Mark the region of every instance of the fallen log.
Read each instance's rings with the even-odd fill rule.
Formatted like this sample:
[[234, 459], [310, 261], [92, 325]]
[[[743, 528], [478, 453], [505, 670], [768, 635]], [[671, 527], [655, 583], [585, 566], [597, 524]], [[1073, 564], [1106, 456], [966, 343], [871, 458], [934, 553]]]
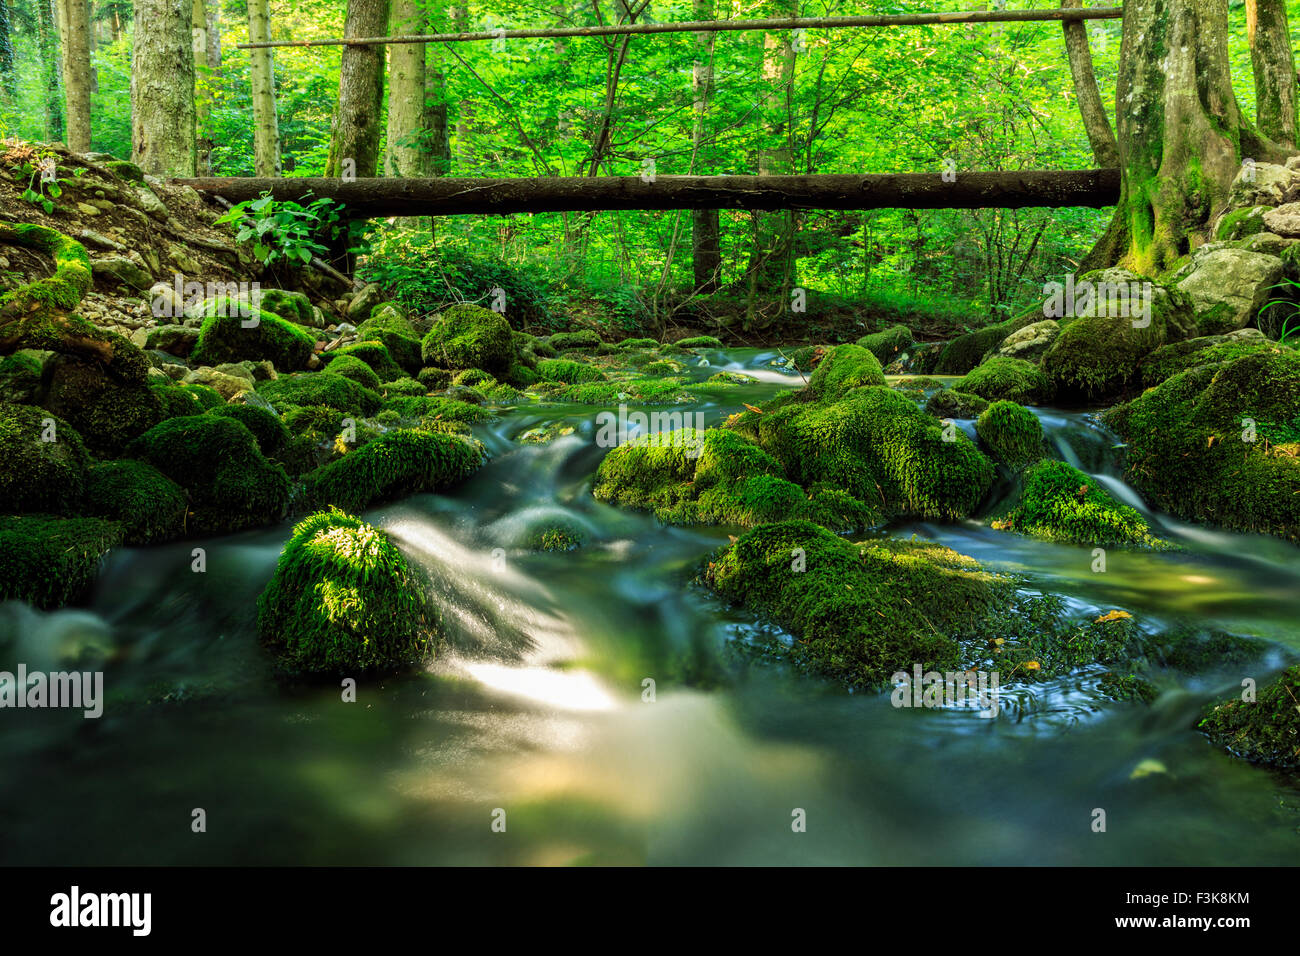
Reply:
[[1112, 169], [799, 176], [673, 176], [514, 178], [373, 178], [348, 181], [331, 178], [257, 178], [215, 177], [173, 180], [237, 204], [268, 192], [276, 201], [328, 198], [344, 205], [352, 218], [371, 218], [612, 210], [740, 209], [761, 210], [798, 209], [1101, 207], [1114, 205], [1120, 193], [1120, 170]]

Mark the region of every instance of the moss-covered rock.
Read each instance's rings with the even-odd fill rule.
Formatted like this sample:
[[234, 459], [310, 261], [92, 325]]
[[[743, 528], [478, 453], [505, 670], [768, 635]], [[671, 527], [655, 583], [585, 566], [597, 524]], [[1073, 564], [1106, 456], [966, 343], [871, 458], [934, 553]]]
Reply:
[[357, 327], [357, 334], [360, 340], [379, 342], [386, 347], [392, 360], [408, 374], [415, 375], [423, 365], [420, 337], [410, 321], [391, 304], [385, 304], [376, 308], [370, 318]]
[[179, 538], [184, 532], [188, 503], [185, 490], [146, 462], [124, 459], [96, 465], [89, 470], [85, 493], [85, 514], [118, 522], [122, 528], [125, 543], [136, 545], [156, 543]]
[[1262, 351], [1272, 351], [1282, 347], [1268, 339], [1256, 329], [1243, 329], [1232, 334], [1200, 337], [1162, 345], [1141, 361], [1140, 376], [1143, 387], [1152, 387], [1180, 372], [1201, 365], [1213, 364]]
[[340, 358], [355, 358], [366, 364], [375, 374], [381, 383], [404, 377], [404, 371], [393, 359], [385, 345], [377, 341], [359, 341], [350, 345], [342, 347], [324, 355], [327, 360], [326, 368], [331, 370], [335, 362]]
[[565, 359], [544, 359], [537, 362], [536, 373], [541, 380], [570, 384], [603, 381], [607, 378], [602, 371], [594, 366]]
[[993, 457], [1012, 469], [1017, 470], [1043, 457], [1043, 432], [1041, 424], [1035, 415], [1016, 403], [1004, 400], [994, 403], [980, 415], [976, 423], [976, 430], [979, 438], [992, 453]]
[[478, 368], [491, 372], [504, 372], [516, 357], [510, 326], [502, 315], [476, 305], [460, 304], [448, 308], [436, 318], [429, 332], [421, 342], [422, 359], [425, 366], [453, 369]]
[[527, 545], [530, 550], [541, 552], [564, 552], [576, 550], [586, 544], [587, 536], [582, 528], [571, 522], [551, 522], [531, 530], [528, 536]]
[[285, 512], [291, 490], [284, 471], [266, 460], [250, 430], [234, 418], [205, 414], [168, 419], [148, 431], [129, 445], [127, 455], [147, 462], [188, 491], [192, 507], [186, 526], [191, 533], [222, 533], [263, 525], [279, 520]]
[[409, 563], [386, 533], [336, 509], [311, 515], [298, 524], [283, 550], [274, 575], [258, 600], [258, 631], [262, 643], [281, 670], [292, 675], [351, 676], [398, 670], [427, 662], [436, 651], [440, 616], [430, 597], [428, 583]]
[[1051, 400], [1052, 390], [1050, 382], [1037, 366], [1028, 361], [998, 356], [991, 358], [970, 372], [952, 387], [952, 391], [975, 395], [990, 401], [1007, 400], [1021, 404], [1038, 405]]
[[1110, 410], [1103, 417], [1127, 443], [1127, 479], [1159, 508], [1184, 519], [1208, 522], [1237, 530], [1271, 534], [1300, 542], [1300, 353], [1283, 349], [1252, 354], [1216, 364], [1199, 366], [1177, 374], [1128, 403]]
[[258, 393], [283, 414], [292, 406], [322, 405], [337, 409], [355, 417], [366, 417], [377, 412], [383, 403], [381, 396], [376, 392], [343, 376], [327, 371], [312, 373], [302, 373], [261, 382], [257, 386]]
[[248, 404], [225, 404], [211, 410], [210, 414], [234, 419], [242, 423], [254, 436], [263, 455], [269, 458], [277, 457], [290, 438], [289, 431], [280, 417], [268, 409]]
[[899, 323], [886, 330], [866, 335], [857, 340], [857, 345], [871, 351], [883, 366], [888, 365], [901, 353], [908, 349], [914, 341], [912, 331], [906, 326]]
[[28, 513], [75, 514], [80, 504], [90, 458], [80, 437], [72, 426], [42, 409], [24, 405], [0, 404], [0, 459], [4, 464], [0, 471], [0, 511], [11, 513]]
[[[327, 367], [329, 372], [350, 379], [367, 388], [374, 390], [379, 390], [381, 386], [380, 379], [371, 366], [360, 358], [353, 355], [339, 354], [328, 363]], [[425, 391], [421, 388], [419, 393], [423, 395]]]
[[713, 336], [702, 335], [680, 339], [673, 343], [676, 347], [684, 349], [707, 348], [721, 348], [723, 344], [719, 339]]
[[27, 352], [20, 352], [0, 358], [0, 402], [23, 404], [33, 404], [38, 402], [42, 386], [43, 362], [36, 357], [41, 353]]
[[468, 402], [443, 396], [391, 396], [385, 400], [384, 408], [395, 412], [404, 420], [442, 419], [463, 422], [467, 424], [481, 424], [492, 419], [492, 413], [478, 405]]
[[939, 418], [960, 419], [974, 419], [986, 409], [990, 403], [982, 397], [945, 388], [931, 395], [924, 406], [926, 412]]
[[286, 321], [309, 327], [316, 325], [316, 318], [310, 301], [304, 293], [277, 289], [261, 290], [257, 302], [260, 309]]
[[991, 350], [995, 349], [1010, 335], [1029, 325], [1043, 320], [1045, 316], [1041, 307], [1035, 307], [1015, 317], [959, 336], [946, 345], [939, 354], [931, 371], [935, 374], [947, 374], [964, 375], [980, 364]]
[[420, 370], [416, 377], [417, 381], [429, 391], [443, 390], [451, 384], [452, 375], [450, 371], [434, 367], [427, 367]]
[[375, 502], [423, 492], [438, 491], [457, 484], [478, 469], [486, 456], [482, 444], [472, 438], [420, 429], [409, 429], [390, 432], [307, 475], [305, 479], [304, 498], [309, 507], [337, 506], [349, 510], [360, 510]]
[[749, 531], [708, 564], [703, 580], [721, 595], [765, 615], [792, 632], [797, 639], [789, 651], [799, 664], [857, 686], [880, 687], [897, 671], [954, 669], [961, 653], [952, 635], [971, 627], [1005, 596], [1007, 585], [978, 567], [976, 562], [943, 547], [927, 543], [895, 541], [853, 543], [809, 522], [790, 521], [764, 525]]
[[557, 352], [572, 350], [595, 350], [603, 343], [600, 337], [594, 330], [579, 330], [568, 332], [561, 332], [552, 334], [547, 341], [548, 345]]
[[993, 521], [994, 527], [1055, 541], [1101, 547], [1123, 546], [1136, 547], [1160, 547], [1163, 543], [1152, 535], [1146, 521], [1139, 512], [1114, 500], [1092, 477], [1061, 461], [1046, 459], [1026, 468], [1020, 499], [1006, 518]]
[[658, 341], [652, 338], [642, 338], [631, 337], [621, 340], [616, 347], [623, 350], [642, 349], [656, 349], [659, 345]]
[[305, 366], [315, 347], [315, 337], [302, 328], [271, 313], [252, 309], [234, 299], [218, 297], [203, 303], [199, 338], [190, 357], [192, 364], [213, 366], [245, 360], [270, 360], [279, 371], [295, 371]]
[[1290, 772], [1300, 770], [1300, 691], [1300, 664], [1284, 670], [1277, 678], [1260, 689], [1256, 700], [1230, 699], [1211, 706], [1199, 722], [1199, 727], [1214, 743], [1247, 760]]
[[40, 515], [17, 517], [0, 517], [0, 600], [21, 600], [43, 609], [56, 608], [77, 600], [85, 595], [98, 572], [101, 557], [122, 541], [122, 527], [116, 523], [95, 518], [62, 518]]
[[48, 410], [65, 419], [74, 426], [91, 449], [102, 454], [119, 454], [128, 442], [162, 420], [165, 412], [156, 392], [142, 381], [124, 381], [101, 363], [67, 355], [59, 355], [54, 358], [43, 404]]
[[817, 399], [823, 401], [832, 401], [841, 397], [850, 390], [858, 387], [884, 385], [885, 379], [881, 364], [874, 354], [859, 345], [840, 345], [827, 352], [815, 369], [808, 383], [808, 392]]

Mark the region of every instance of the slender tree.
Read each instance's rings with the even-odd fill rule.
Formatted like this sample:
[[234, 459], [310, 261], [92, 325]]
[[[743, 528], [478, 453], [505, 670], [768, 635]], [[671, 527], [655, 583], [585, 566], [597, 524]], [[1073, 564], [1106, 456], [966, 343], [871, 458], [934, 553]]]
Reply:
[[[715, 208], [692, 211], [692, 259], [695, 290], [700, 294], [716, 292], [721, 268], [719, 211]], [[693, 146], [697, 164], [703, 162], [710, 139], [708, 125], [708, 112], [713, 93], [714, 78], [713, 63], [714, 33], [699, 33], [695, 35], [696, 58], [693, 70], [694, 102]], [[711, 20], [714, 16], [713, 0], [694, 0], [693, 13], [696, 20]]]
[[14, 68], [14, 51], [12, 43], [12, 27], [9, 8], [7, 0], [0, 0], [0, 87], [7, 103], [12, 103], [17, 95], [17, 86]]
[[208, 17], [205, 0], [191, 0], [191, 47], [195, 68], [196, 154], [196, 165], [200, 175], [211, 175], [211, 160], [213, 141], [208, 127], [213, 99], [213, 79], [208, 61]]
[[135, 0], [131, 90], [132, 118], [132, 158], [144, 171], [157, 175], [194, 177], [196, 169], [194, 58], [191, 49], [192, 0]]
[[58, 31], [55, 24], [53, 0], [36, 0], [40, 75], [44, 94], [43, 99], [45, 122], [45, 138], [49, 141], [60, 141], [64, 138], [63, 99], [60, 90], [60, 71], [58, 67], [60, 59]]
[[[1084, 21], [1062, 21], [1067, 51], [1076, 97], [1087, 136], [1097, 165], [1106, 168], [1117, 166], [1119, 159], [1117, 143], [1103, 104], [1096, 78]], [[1081, 6], [1081, 0], [1061, 0], [1062, 8], [1076, 8]]]
[[59, 27], [66, 114], [66, 137], [68, 148], [75, 152], [86, 152], [90, 150], [91, 138], [90, 97], [91, 88], [90, 27], [89, 0], [58, 0]]
[[[281, 174], [281, 160], [274, 83], [273, 51], [269, 48], [250, 50], [250, 65], [254, 131], [254, 163], [256, 175], [260, 177], [273, 177]], [[248, 0], [249, 34], [250, 42], [267, 42], [270, 38], [269, 0]]]
[[[340, 176], [353, 172], [357, 178], [375, 177], [378, 168], [380, 139], [383, 127], [384, 54], [382, 46], [345, 46], [341, 56], [339, 98], [334, 115], [332, 136], [326, 171], [326, 176]], [[389, 0], [349, 0], [345, 25], [345, 36], [382, 36], [388, 26]]]
[[1255, 83], [1257, 121], [1260, 133], [1286, 147], [1295, 147], [1296, 143], [1297, 104], [1295, 63], [1290, 39], [1285, 0], [1246, 0], [1247, 31]]
[[[426, 44], [398, 44], [389, 50], [389, 77], [387, 143], [384, 167], [388, 176], [424, 177], [429, 175], [433, 159], [429, 141], [431, 118], [427, 103]], [[391, 0], [389, 35], [424, 33], [428, 27], [428, 18], [419, 0]]]

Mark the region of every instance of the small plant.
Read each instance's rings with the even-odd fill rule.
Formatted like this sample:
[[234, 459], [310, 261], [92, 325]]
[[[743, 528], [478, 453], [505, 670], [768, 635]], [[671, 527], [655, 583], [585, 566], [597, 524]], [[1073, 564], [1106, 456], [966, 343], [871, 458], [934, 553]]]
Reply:
[[363, 227], [361, 223], [350, 223], [343, 215], [343, 206], [327, 198], [318, 198], [305, 206], [293, 201], [276, 201], [266, 191], [257, 199], [237, 204], [216, 221], [234, 227], [236, 242], [252, 243], [253, 256], [266, 267], [271, 268], [283, 263], [293, 266], [308, 264], [313, 257], [329, 251], [323, 242], [333, 241], [345, 233], [350, 241], [360, 238]]
[[1300, 301], [1300, 282], [1290, 279], [1285, 279], [1270, 287], [1270, 291], [1274, 289], [1281, 289], [1290, 291], [1294, 297], [1280, 297], [1269, 300], [1262, 306], [1257, 314], [1257, 324], [1261, 330], [1265, 331], [1266, 315], [1272, 307], [1277, 306], [1289, 309], [1289, 314], [1284, 315], [1275, 338], [1279, 344], [1295, 349], [1300, 347]]

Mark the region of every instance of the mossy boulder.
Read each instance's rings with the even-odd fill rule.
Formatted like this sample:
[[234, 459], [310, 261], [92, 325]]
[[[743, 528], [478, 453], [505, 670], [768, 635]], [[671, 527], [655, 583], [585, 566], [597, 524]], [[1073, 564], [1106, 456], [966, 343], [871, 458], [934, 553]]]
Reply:
[[[353, 355], [341, 354], [331, 360], [327, 366], [330, 373], [348, 378], [372, 390], [379, 390], [381, 386], [380, 379], [371, 366], [360, 358]], [[420, 394], [425, 390], [421, 389]]]
[[91, 459], [79, 435], [71, 425], [41, 409], [26, 405], [0, 404], [0, 458], [5, 464], [0, 470], [0, 510], [11, 513], [28, 513], [75, 514], [80, 504]]
[[258, 307], [264, 312], [270, 313], [283, 320], [304, 326], [313, 327], [317, 326], [317, 319], [309, 298], [304, 293], [285, 290], [268, 289], [260, 291], [260, 296], [256, 299]]
[[149, 463], [189, 492], [191, 509], [186, 528], [193, 533], [223, 533], [264, 525], [278, 520], [285, 514], [290, 492], [289, 482], [283, 470], [265, 459], [251, 430], [233, 418], [204, 414], [170, 419], [157, 425], [131, 443], [127, 450], [129, 456]]
[[566, 552], [579, 549], [586, 543], [587, 533], [575, 523], [562, 521], [547, 523], [529, 530], [527, 545], [530, 550], [541, 552]]
[[118, 454], [127, 443], [163, 419], [164, 411], [156, 393], [141, 379], [124, 380], [100, 362], [67, 355], [58, 355], [53, 359], [43, 403], [45, 408], [72, 424], [92, 450], [105, 454]]
[[1117, 502], [1092, 477], [1061, 461], [1045, 459], [1025, 469], [1020, 499], [1006, 517], [992, 522], [995, 528], [1014, 531], [1048, 540], [1098, 547], [1160, 547], [1164, 544], [1153, 536], [1145, 519], [1135, 509]]
[[964, 375], [980, 364], [984, 358], [1011, 334], [1031, 324], [1042, 320], [1046, 317], [1039, 305], [1017, 316], [964, 334], [955, 338], [940, 351], [933, 368], [928, 371], [937, 374]]
[[548, 345], [557, 352], [573, 350], [594, 350], [600, 347], [602, 341], [599, 335], [593, 330], [580, 330], [568, 332], [560, 332], [552, 334], [547, 341]]
[[0, 358], [0, 402], [23, 404], [37, 403], [41, 393], [44, 362], [36, 356], [43, 354], [36, 352], [20, 352]]
[[961, 655], [956, 635], [972, 627], [1005, 597], [1008, 585], [982, 569], [972, 560], [935, 544], [891, 540], [854, 543], [810, 522], [790, 521], [763, 525], [745, 533], [709, 563], [702, 577], [718, 594], [768, 617], [796, 635], [790, 652], [798, 664], [856, 686], [881, 687], [898, 671], [954, 669]]
[[785, 467], [786, 476], [804, 487], [826, 484], [892, 514], [951, 520], [973, 513], [992, 484], [994, 467], [961, 430], [922, 411], [908, 398], [884, 386], [858, 388], [841, 401], [830, 403], [789, 402], [758, 414], [750, 411], [738, 417], [733, 427], [752, 438]]
[[252, 433], [263, 455], [269, 458], [275, 458], [281, 451], [290, 438], [289, 431], [280, 417], [270, 410], [250, 404], [227, 404], [211, 409], [210, 414], [231, 418], [240, 422]]
[[974, 369], [952, 387], [953, 391], [979, 396], [991, 402], [1005, 400], [1024, 405], [1042, 404], [1052, 399], [1052, 388], [1049, 381], [1036, 365], [1025, 360], [995, 356]]
[[723, 344], [719, 339], [713, 336], [702, 335], [680, 339], [673, 343], [676, 347], [685, 349], [706, 348], [721, 348]]
[[1300, 771], [1300, 682], [1300, 664], [1286, 669], [1275, 679], [1260, 689], [1256, 700], [1230, 699], [1211, 706], [1197, 725], [1215, 744], [1242, 758], [1280, 770], [1291, 772]]
[[451, 369], [479, 368], [495, 373], [507, 370], [516, 356], [510, 326], [502, 315], [474, 304], [458, 304], [447, 309], [437, 317], [421, 344], [423, 365]]
[[328, 371], [301, 373], [258, 383], [257, 392], [282, 414], [291, 406], [321, 405], [331, 407], [356, 417], [367, 417], [377, 412], [383, 403], [383, 399], [377, 392], [345, 377]]
[[53, 609], [80, 599], [87, 593], [97, 574], [102, 557], [122, 541], [122, 527], [115, 522], [94, 518], [62, 518], [45, 515], [0, 517], [0, 600], [21, 600], [43, 609]]
[[403, 377], [405, 372], [392, 358], [386, 346], [377, 341], [360, 341], [325, 354], [327, 361], [326, 369], [330, 368], [339, 358], [354, 357], [369, 366], [382, 383]]
[[1127, 479], [1159, 508], [1183, 519], [1208, 522], [1236, 530], [1265, 533], [1300, 542], [1300, 353], [1284, 349], [1253, 353], [1216, 364], [1198, 366], [1175, 375], [1135, 399], [1104, 414], [1103, 418], [1127, 443]]
[[184, 532], [188, 503], [185, 491], [151, 465], [141, 461], [124, 459], [96, 465], [90, 469], [86, 483], [84, 511], [87, 515], [109, 519], [122, 525], [124, 543], [140, 546], [179, 538]]
[[349, 510], [360, 510], [375, 502], [425, 492], [439, 491], [459, 483], [479, 468], [485, 457], [484, 447], [477, 440], [459, 435], [407, 428], [387, 433], [308, 474], [305, 479], [304, 498], [313, 507], [333, 505]]
[[192, 364], [213, 366], [245, 360], [270, 360], [279, 371], [293, 371], [304, 368], [316, 345], [314, 336], [295, 324], [268, 312], [253, 309], [234, 299], [219, 297], [203, 303], [199, 338], [189, 358]]
[[810, 395], [820, 401], [832, 401], [841, 397], [851, 389], [859, 387], [885, 385], [885, 379], [881, 364], [874, 354], [861, 346], [849, 344], [835, 347], [825, 354], [809, 380], [807, 388]]
[[890, 364], [903, 352], [911, 346], [914, 340], [911, 330], [905, 325], [897, 324], [886, 330], [866, 335], [858, 339], [856, 344], [870, 351], [878, 360], [883, 367]]
[[444, 389], [450, 385], [452, 376], [451, 372], [444, 369], [432, 367], [427, 367], [420, 370], [416, 377], [417, 381], [429, 391], [435, 391]]
[[537, 362], [536, 373], [541, 380], [571, 384], [602, 381], [606, 379], [604, 373], [594, 366], [565, 359], [544, 359]]
[[1016, 403], [1003, 400], [990, 405], [977, 419], [976, 430], [979, 438], [991, 452], [994, 458], [1012, 469], [1017, 470], [1043, 457], [1043, 432], [1041, 424], [1035, 415]]
[[979, 396], [944, 388], [931, 395], [924, 406], [926, 412], [939, 418], [960, 419], [974, 419], [990, 405], [989, 401]]
[[274, 575], [258, 600], [258, 631], [261, 642], [280, 670], [294, 676], [354, 676], [405, 669], [428, 662], [436, 652], [440, 615], [430, 596], [429, 585], [396, 546], [388, 534], [336, 509], [311, 515], [297, 525], [281, 554]]
[[1199, 337], [1161, 346], [1144, 359], [1140, 366], [1140, 378], [1144, 387], [1152, 387], [1178, 373], [1197, 366], [1217, 363], [1261, 351], [1272, 351], [1281, 347], [1269, 340], [1258, 329], [1242, 329], [1231, 334]]

